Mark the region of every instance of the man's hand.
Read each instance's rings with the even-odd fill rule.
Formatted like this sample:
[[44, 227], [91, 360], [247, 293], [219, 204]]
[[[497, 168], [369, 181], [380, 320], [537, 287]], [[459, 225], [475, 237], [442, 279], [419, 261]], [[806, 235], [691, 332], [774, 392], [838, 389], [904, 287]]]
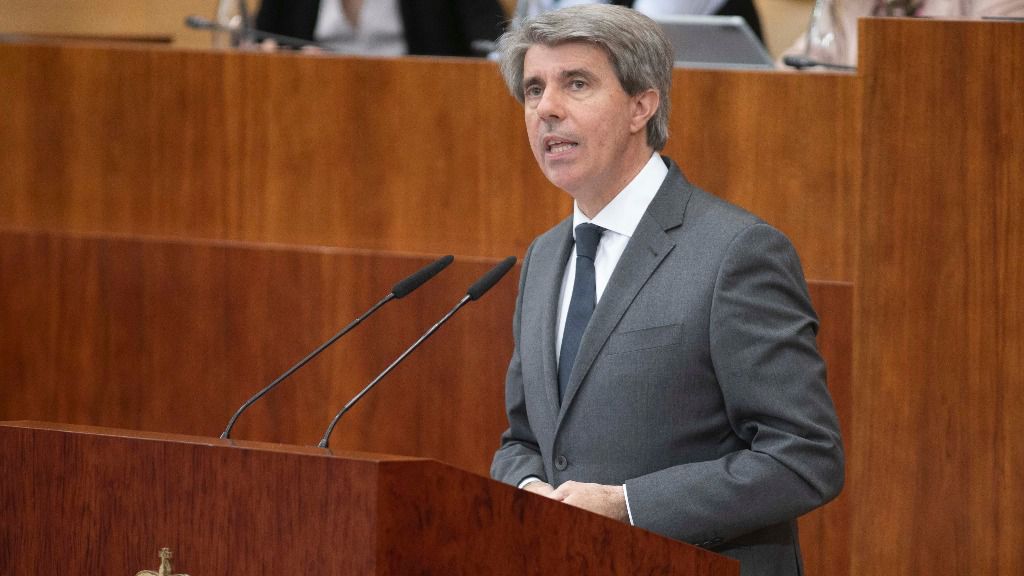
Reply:
[[551, 495], [554, 491], [554, 489], [549, 483], [538, 480], [529, 483], [521, 489], [546, 497], [551, 497]]
[[551, 498], [605, 516], [628, 523], [629, 521], [624, 490], [622, 486], [615, 486], [569, 481], [561, 485], [548, 496]]

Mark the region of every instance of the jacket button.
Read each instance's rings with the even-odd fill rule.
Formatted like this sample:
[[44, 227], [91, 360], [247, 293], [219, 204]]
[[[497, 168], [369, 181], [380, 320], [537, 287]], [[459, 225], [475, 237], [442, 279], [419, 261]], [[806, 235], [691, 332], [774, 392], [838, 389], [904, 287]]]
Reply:
[[555, 468], [560, 471], [564, 471], [568, 466], [567, 459], [562, 455], [558, 455], [555, 460]]

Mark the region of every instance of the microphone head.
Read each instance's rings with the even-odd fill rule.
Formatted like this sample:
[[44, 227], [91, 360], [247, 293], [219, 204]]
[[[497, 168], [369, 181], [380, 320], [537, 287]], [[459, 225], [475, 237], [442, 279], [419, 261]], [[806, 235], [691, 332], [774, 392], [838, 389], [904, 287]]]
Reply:
[[185, 23], [187, 27], [195, 29], [213, 29], [217, 26], [210, 20], [197, 15], [190, 15], [185, 18]]
[[454, 259], [452, 255], [446, 255], [421, 269], [394, 285], [392, 292], [395, 298], [401, 299], [419, 287], [449, 265]]
[[855, 72], [857, 67], [848, 65], [831, 63], [814, 60], [804, 56], [799, 56], [792, 55], [783, 57], [783, 62], [788, 66], [801, 70], [808, 68], [821, 67], [830, 70]]
[[805, 56], [788, 55], [783, 58], [784, 64], [799, 70], [816, 66], [818, 64]]
[[476, 282], [467, 290], [467, 294], [471, 300], [475, 301], [481, 297], [499, 281], [513, 267], [517, 260], [515, 256], [509, 256], [496, 265]]

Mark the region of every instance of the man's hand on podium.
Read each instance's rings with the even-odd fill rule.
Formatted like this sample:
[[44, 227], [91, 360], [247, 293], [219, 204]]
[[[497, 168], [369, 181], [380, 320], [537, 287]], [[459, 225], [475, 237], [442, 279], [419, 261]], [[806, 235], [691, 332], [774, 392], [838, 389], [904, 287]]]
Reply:
[[540, 480], [535, 480], [525, 485], [522, 489], [542, 496], [549, 497], [554, 492], [554, 488], [549, 484]]
[[[548, 497], [622, 522], [629, 523], [629, 519], [623, 486], [606, 485], [568, 481], [550, 493]], [[527, 486], [527, 489], [537, 483]]]

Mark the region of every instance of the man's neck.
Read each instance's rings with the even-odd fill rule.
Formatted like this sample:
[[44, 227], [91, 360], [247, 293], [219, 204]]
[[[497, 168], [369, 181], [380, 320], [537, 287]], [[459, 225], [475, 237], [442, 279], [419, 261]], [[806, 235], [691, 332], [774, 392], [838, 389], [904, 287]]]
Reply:
[[631, 158], [627, 165], [631, 167], [620, 172], [621, 176], [614, 181], [609, 183], [603, 190], [588, 194], [573, 195], [579, 210], [591, 220], [606, 207], [641, 171], [650, 159], [654, 152], [653, 148], [645, 146], [643, 148], [629, 154]]

